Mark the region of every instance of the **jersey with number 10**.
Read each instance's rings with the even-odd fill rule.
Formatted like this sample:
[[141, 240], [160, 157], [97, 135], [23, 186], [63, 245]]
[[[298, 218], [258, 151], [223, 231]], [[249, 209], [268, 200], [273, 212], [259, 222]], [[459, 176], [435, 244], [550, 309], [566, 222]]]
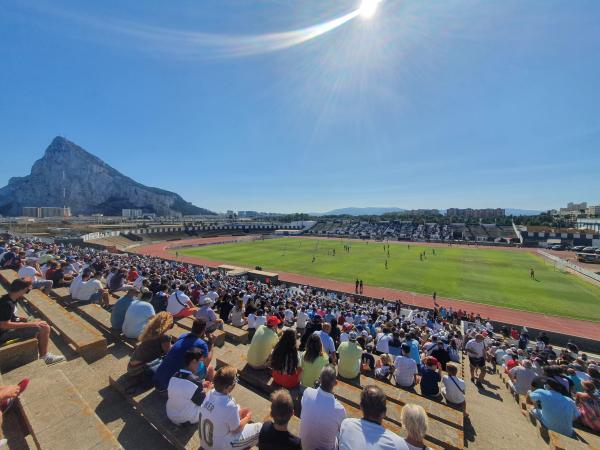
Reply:
[[201, 406], [199, 426], [199, 432], [201, 440], [202, 448], [207, 450], [212, 449], [231, 448], [232, 431], [240, 427], [239, 407], [231, 396], [219, 393], [213, 389], [208, 394]]

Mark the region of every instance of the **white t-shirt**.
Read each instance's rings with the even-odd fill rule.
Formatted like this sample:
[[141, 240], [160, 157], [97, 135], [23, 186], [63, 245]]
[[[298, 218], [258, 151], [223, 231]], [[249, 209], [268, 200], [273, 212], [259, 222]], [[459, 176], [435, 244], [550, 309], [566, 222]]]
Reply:
[[166, 311], [174, 315], [178, 314], [182, 310], [187, 307], [189, 301], [190, 303], [190, 298], [180, 290], [177, 290], [171, 294], [168, 299], [167, 307]]
[[166, 403], [166, 414], [171, 421], [176, 424], [182, 424], [186, 422], [194, 423], [198, 423], [200, 414], [201, 406], [192, 401], [198, 390], [202, 391], [202, 388], [193, 382], [184, 378], [186, 374], [191, 376], [191, 372], [182, 369], [170, 379], [168, 386], [168, 399]]
[[308, 320], [308, 315], [307, 313], [303, 311], [299, 311], [298, 313], [297, 320], [297, 328], [303, 329], [306, 328], [306, 324]]
[[381, 333], [381, 334], [377, 336], [376, 350], [382, 353], [389, 353], [389, 342], [391, 342], [393, 338], [391, 335]]
[[315, 389], [310, 387], [305, 389], [301, 402], [302, 408], [300, 424], [300, 436], [303, 450], [330, 449], [336, 448], [336, 439], [340, 426], [346, 415], [345, 409], [335, 398], [333, 394], [326, 392], [319, 388]]
[[398, 356], [395, 358], [394, 365], [395, 370], [394, 374], [397, 386], [408, 387], [413, 386], [414, 380], [414, 375], [418, 374], [418, 370], [416, 362], [412, 358], [403, 356]]
[[215, 324], [218, 318], [216, 314], [213, 309], [209, 306], [208, 305], [204, 305], [195, 313], [195, 317], [198, 318], [203, 318], [207, 321], [207, 326], [210, 326]]
[[148, 322], [155, 314], [154, 307], [148, 302], [136, 299], [132, 301], [126, 312], [122, 327], [122, 331], [125, 336], [132, 339], [137, 339], [141, 334]]
[[86, 301], [90, 300], [91, 296], [96, 293], [101, 289], [103, 289], [102, 283], [97, 279], [93, 278], [87, 281], [81, 281], [80, 285], [76, 290], [75, 294], [71, 293], [72, 298], [79, 300]]
[[348, 418], [343, 421], [341, 425], [338, 440], [339, 450], [352, 450], [356, 449], [365, 450], [408, 450], [409, 448], [403, 438], [388, 430], [376, 423], [361, 419], [353, 418]]
[[[485, 349], [485, 344], [482, 342], [477, 342], [476, 339], [472, 339], [466, 344], [465, 349], [469, 352], [466, 354], [470, 357], [475, 357], [480, 358], [484, 357]], [[468, 351], [471, 350], [470, 352]]]
[[456, 404], [462, 403], [465, 399], [465, 382], [457, 377], [453, 376], [451, 380], [450, 375], [444, 375], [442, 378], [442, 382], [444, 386], [445, 390], [445, 398], [450, 402]]
[[292, 322], [294, 318], [294, 313], [292, 310], [288, 309], [287, 308], [284, 312], [284, 315], [285, 321], [290, 322]]
[[201, 447], [207, 450], [212, 449], [231, 448], [230, 443], [232, 439], [232, 431], [237, 429], [240, 425], [239, 408], [232, 396], [219, 393], [213, 389], [209, 392], [201, 406], [200, 411], [200, 423], [199, 427], [201, 442]]
[[144, 277], [141, 275], [139, 275], [133, 283], [133, 286], [139, 289], [141, 289], [143, 285]]
[[24, 278], [28, 278], [32, 280], [32, 282], [38, 281], [36, 275], [37, 271], [34, 267], [28, 266], [24, 266], [19, 269], [18, 273], [18, 277], [22, 279]]
[[71, 283], [69, 288], [70, 294], [73, 299], [78, 299], [78, 297], [77, 296], [83, 282], [81, 274], [76, 277], [75, 277]]
[[218, 299], [219, 295], [216, 291], [212, 290], [207, 293], [207, 297], [208, 297], [212, 300], [213, 304]]

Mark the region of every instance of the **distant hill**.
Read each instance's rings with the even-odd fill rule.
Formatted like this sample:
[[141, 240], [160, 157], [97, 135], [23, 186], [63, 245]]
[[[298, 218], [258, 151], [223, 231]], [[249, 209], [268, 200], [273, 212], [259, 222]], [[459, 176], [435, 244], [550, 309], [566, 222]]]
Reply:
[[350, 215], [354, 216], [367, 215], [379, 215], [387, 213], [405, 211], [405, 209], [393, 207], [349, 207], [345, 208], [335, 209], [328, 212], [322, 213], [316, 213], [313, 215]]
[[519, 209], [509, 208], [505, 208], [506, 215], [519, 216], [535, 216], [543, 213], [544, 211], [535, 210]]
[[82, 214], [101, 213], [107, 215], [121, 215], [121, 209], [136, 208], [162, 216], [181, 214], [186, 215], [210, 215], [215, 214], [207, 209], [200, 208], [186, 201], [176, 193], [141, 184], [124, 175], [101, 160], [70, 141], [62, 137], [56, 137], [45, 151], [44, 156], [33, 164], [30, 175], [11, 178], [7, 186], [0, 189], [0, 214], [12, 216], [22, 215], [22, 207], [33, 206], [70, 207], [73, 214]]

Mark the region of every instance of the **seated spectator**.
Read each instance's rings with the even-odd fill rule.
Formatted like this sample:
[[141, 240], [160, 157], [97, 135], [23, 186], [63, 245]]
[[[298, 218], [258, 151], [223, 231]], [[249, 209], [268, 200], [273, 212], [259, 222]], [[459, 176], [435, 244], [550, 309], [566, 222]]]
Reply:
[[172, 329], [174, 324], [172, 315], [166, 312], [160, 312], [149, 321], [139, 337], [138, 343], [132, 355], [127, 368], [128, 374], [132, 376], [141, 375], [145, 373], [151, 378], [161, 362], [163, 356], [167, 354], [171, 348], [171, 338], [167, 333]]
[[198, 423], [200, 418], [201, 406], [206, 396], [205, 390], [212, 388], [210, 381], [203, 382], [199, 377], [195, 375], [205, 355], [199, 348], [191, 348], [184, 354], [184, 367], [176, 372], [171, 378], [168, 385], [168, 398], [166, 404], [166, 413], [168, 418], [175, 424], [183, 424], [188, 422], [192, 424]]
[[465, 392], [466, 386], [464, 380], [457, 377], [458, 369], [456, 365], [449, 363], [451, 364], [447, 364], [447, 375], [442, 376], [442, 394], [448, 404], [458, 407], [463, 412], [465, 416], [469, 416], [466, 412], [466, 407]]
[[267, 421], [263, 423], [259, 435], [258, 446], [259, 450], [301, 450], [302, 448], [300, 439], [288, 431], [288, 423], [294, 414], [293, 401], [289, 392], [285, 389], [281, 389], [271, 393], [271, 415], [272, 421]]
[[301, 402], [302, 407], [300, 421], [300, 436], [303, 450], [332, 449], [336, 448], [337, 435], [341, 424], [346, 415], [345, 409], [335, 398], [333, 391], [336, 384], [336, 371], [334, 365], [326, 365], [319, 376], [320, 388], [307, 387], [304, 391]]
[[391, 356], [387, 354], [382, 354], [380, 358], [377, 362], [375, 372], [375, 376], [378, 380], [387, 381], [390, 379], [393, 373], [393, 369], [391, 360]]
[[121, 332], [125, 318], [126, 313], [128, 309], [132, 302], [136, 300], [140, 292], [136, 287], [132, 287], [128, 289], [127, 293], [118, 300], [113, 306], [111, 312], [111, 328], [117, 332]]
[[223, 329], [223, 320], [219, 319], [216, 313], [211, 306], [213, 301], [208, 295], [200, 299], [199, 308], [193, 315], [197, 318], [203, 318], [207, 323], [207, 333], [211, 333], [218, 329]]
[[573, 422], [580, 414], [574, 401], [570, 398], [560, 393], [562, 386], [554, 379], [549, 378], [545, 380], [544, 388], [534, 390], [529, 392], [526, 398], [526, 402], [535, 406], [530, 412], [548, 429], [567, 436], [573, 436]]
[[314, 331], [321, 339], [323, 346], [323, 350], [328, 356], [331, 363], [336, 364], [336, 354], [335, 343], [333, 339], [330, 335], [331, 329], [331, 324], [326, 322], [322, 324], [322, 329], [319, 331]]
[[112, 293], [123, 290], [127, 290], [134, 286], [132, 285], [126, 284], [127, 272], [125, 269], [120, 269], [110, 273], [107, 279], [108, 288], [110, 293]]
[[48, 347], [50, 332], [50, 326], [44, 321], [37, 320], [28, 322], [26, 317], [19, 317], [15, 315], [17, 301], [29, 292], [32, 284], [28, 281], [17, 279], [10, 284], [8, 289], [8, 293], [0, 298], [0, 345], [10, 341], [37, 338], [38, 342], [38, 350], [40, 357], [47, 364], [54, 364], [65, 360], [65, 357], [61, 355], [54, 355], [48, 351]]
[[187, 317], [195, 314], [198, 310], [194, 305], [188, 295], [186, 295], [186, 286], [173, 285], [174, 292], [169, 297], [167, 303], [167, 312], [172, 313], [175, 319]]
[[374, 374], [375, 366], [375, 358], [373, 355], [373, 348], [372, 344], [366, 344], [366, 340], [364, 336], [360, 336], [357, 341], [361, 348], [365, 349], [361, 357], [361, 373], [368, 375]]
[[531, 384], [533, 380], [537, 375], [532, 366], [531, 361], [525, 359], [522, 364], [514, 367], [508, 373], [510, 379], [509, 384], [511, 390], [520, 395], [526, 395], [531, 388]]
[[302, 354], [300, 365], [302, 369], [301, 376], [301, 382], [304, 387], [313, 387], [319, 378], [321, 371], [329, 362], [327, 355], [323, 351], [321, 339], [318, 335], [312, 334], [308, 339], [306, 345], [306, 349]]
[[435, 346], [431, 351], [430, 355], [437, 359], [441, 366], [443, 371], [446, 371], [446, 364], [450, 361], [450, 357], [449, 353], [444, 344], [440, 339]]
[[179, 337], [165, 356], [156, 371], [154, 378], [155, 386], [159, 391], [163, 391], [167, 389], [169, 381], [173, 374], [184, 367], [184, 354], [191, 348], [199, 348], [205, 355], [204, 363], [200, 365], [199, 370], [196, 375], [202, 379], [212, 380], [214, 375], [214, 369], [209, 366], [212, 359], [212, 341], [208, 337], [208, 342], [204, 339], [206, 323], [201, 319], [195, 319], [190, 333], [185, 333]]
[[229, 319], [232, 325], [236, 327], [241, 328], [247, 323], [247, 319], [245, 318], [244, 313], [243, 299], [238, 297], [236, 301], [235, 305], [229, 314]]
[[167, 284], [158, 284], [152, 298], [151, 303], [156, 313], [162, 312], [167, 310], [168, 298], [170, 297], [166, 294], [167, 288]]
[[395, 358], [394, 365], [394, 375], [396, 386], [407, 388], [413, 387], [415, 385], [419, 382], [418, 375], [419, 372], [416, 361], [410, 356], [411, 350], [411, 346], [405, 342], [401, 348], [403, 354]]
[[269, 365], [272, 370], [273, 381], [278, 385], [288, 389], [292, 389], [299, 385], [300, 381], [300, 377], [302, 370], [299, 365], [298, 351], [296, 341], [296, 332], [292, 329], [287, 327], [283, 332], [279, 340], [275, 346], [269, 359]]
[[251, 342], [248, 350], [247, 361], [249, 366], [255, 369], [263, 369], [267, 367], [267, 361], [272, 350], [278, 342], [277, 326], [282, 322], [275, 316], [270, 316], [267, 320], [266, 326], [262, 325], [258, 328]]
[[237, 369], [230, 366], [223, 366], [216, 372], [213, 382], [214, 387], [207, 395], [201, 407], [200, 415], [199, 432], [201, 443], [201, 448], [208, 449], [218, 449], [229, 450], [250, 448], [258, 444], [259, 435], [262, 428], [262, 423], [250, 423], [253, 417], [249, 408], [240, 408], [231, 394], [238, 382]]
[[361, 394], [360, 403], [360, 407], [363, 417], [362, 419], [352, 418], [345, 418], [341, 424], [338, 439], [338, 450], [352, 450], [356, 449], [365, 450], [378, 450], [385, 449], [408, 450], [406, 443], [401, 437], [383, 427], [382, 423], [387, 411], [386, 406], [386, 395], [379, 387], [371, 385], [364, 387]]
[[63, 287], [68, 287], [73, 278], [67, 274], [66, 276], [65, 269], [70, 264], [65, 261], [60, 261], [60, 263], [54, 263], [51, 268], [46, 274], [46, 279], [51, 280], [54, 288]]
[[407, 404], [402, 408], [401, 417], [401, 421], [402, 425], [406, 430], [407, 435], [405, 440], [409, 450], [430, 450], [430, 448], [425, 445], [424, 440], [427, 432], [428, 424], [428, 418], [422, 406], [414, 404]]
[[582, 383], [583, 392], [577, 393], [575, 399], [577, 408], [580, 415], [580, 421], [587, 427], [594, 431], [600, 431], [600, 395], [592, 381], [584, 380]]
[[363, 351], [361, 347], [357, 345], [357, 332], [351, 331], [348, 335], [348, 341], [340, 343], [338, 350], [339, 355], [338, 368], [338, 372], [339, 376], [348, 380], [352, 380], [356, 378], [360, 375], [361, 360]]
[[109, 293], [103, 286], [99, 278], [100, 274], [97, 277], [90, 268], [85, 268], [73, 281], [70, 286], [70, 294], [72, 299], [88, 303], [98, 303], [104, 307], [109, 307]]
[[442, 374], [441, 365], [435, 358], [430, 356], [425, 359], [421, 367], [421, 375], [420, 386], [422, 395], [432, 397], [439, 397], [440, 395], [439, 383], [440, 383]]
[[44, 279], [39, 266], [35, 259], [36, 258], [26, 258], [26, 264], [21, 266], [21, 267], [18, 271], [18, 276], [22, 279], [31, 280], [32, 285], [32, 289], [40, 289], [48, 295], [53, 286], [53, 281]]
[[389, 352], [385, 353], [394, 357], [401, 355], [401, 350], [402, 340], [401, 340], [399, 331], [395, 330], [392, 333], [392, 338], [388, 343], [388, 348]]
[[152, 294], [148, 289], [144, 287], [141, 294], [140, 299], [136, 299], [132, 301], [126, 312], [122, 328], [123, 335], [131, 339], [137, 339], [140, 335], [148, 323], [155, 314], [154, 308], [152, 306], [149, 302], [152, 298]]

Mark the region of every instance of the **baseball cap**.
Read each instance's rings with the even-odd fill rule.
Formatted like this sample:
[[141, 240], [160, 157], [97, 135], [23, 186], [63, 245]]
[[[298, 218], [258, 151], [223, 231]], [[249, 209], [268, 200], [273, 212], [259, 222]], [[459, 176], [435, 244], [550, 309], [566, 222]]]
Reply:
[[349, 340], [352, 341], [356, 341], [357, 337], [357, 333], [353, 331], [349, 333]]
[[267, 326], [269, 327], [273, 327], [278, 326], [281, 322], [281, 320], [276, 316], [269, 316], [267, 319]]
[[428, 366], [437, 366], [438, 364], [438, 359], [432, 356], [430, 356], [426, 358], [425, 363]]

